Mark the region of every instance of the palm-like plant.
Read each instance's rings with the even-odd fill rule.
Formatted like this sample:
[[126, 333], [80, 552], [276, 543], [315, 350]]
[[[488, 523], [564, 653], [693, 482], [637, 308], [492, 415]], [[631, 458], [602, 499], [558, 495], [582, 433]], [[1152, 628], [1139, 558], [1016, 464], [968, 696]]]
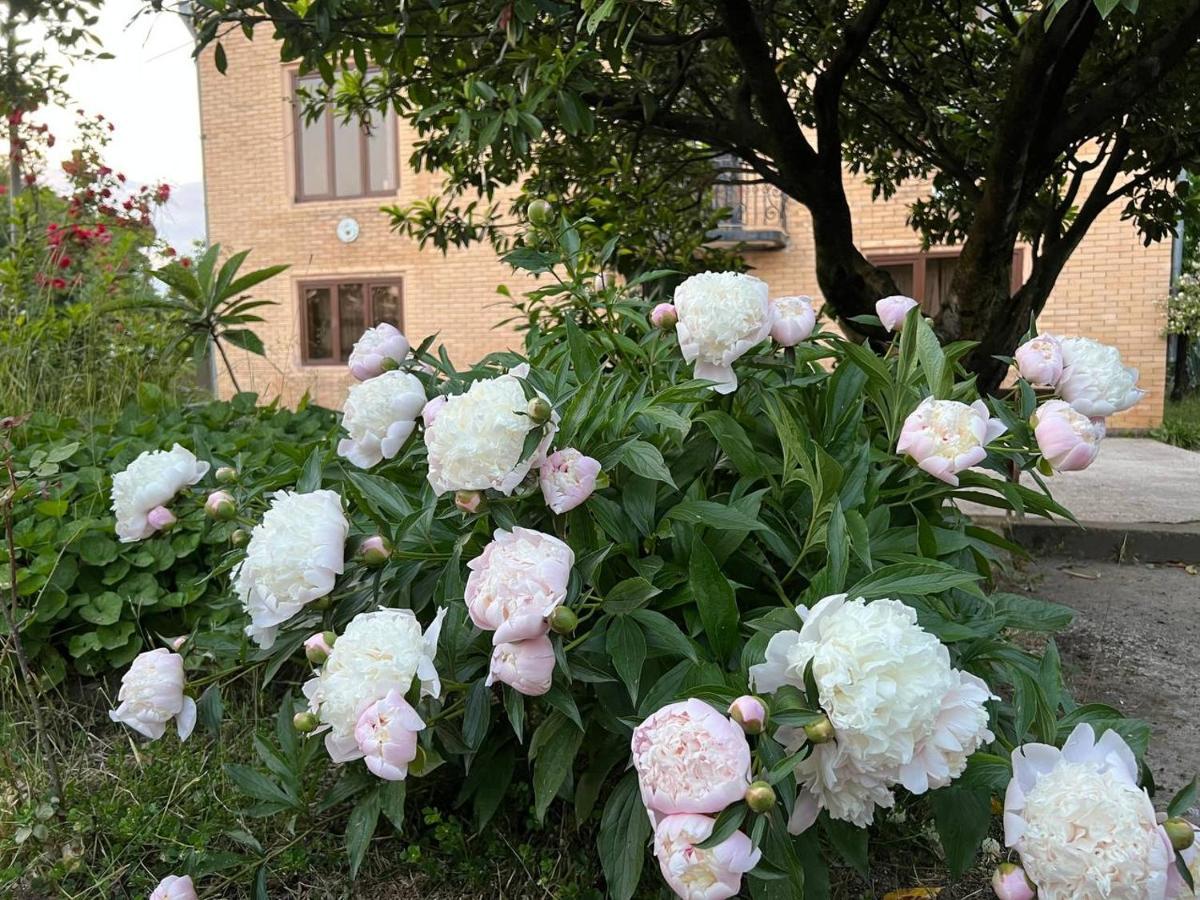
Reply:
[[217, 269], [220, 244], [209, 247], [191, 266], [177, 260], [154, 271], [153, 276], [169, 288], [168, 296], [149, 302], [149, 306], [165, 311], [177, 324], [179, 332], [167, 351], [186, 353], [199, 364], [213, 347], [219, 353], [236, 392], [240, 389], [224, 345], [229, 344], [265, 357], [263, 341], [247, 325], [265, 320], [250, 311], [266, 305], [275, 305], [274, 301], [250, 299], [248, 290], [285, 270], [288, 265], [273, 265], [238, 276], [238, 271], [251, 251], [236, 252]]

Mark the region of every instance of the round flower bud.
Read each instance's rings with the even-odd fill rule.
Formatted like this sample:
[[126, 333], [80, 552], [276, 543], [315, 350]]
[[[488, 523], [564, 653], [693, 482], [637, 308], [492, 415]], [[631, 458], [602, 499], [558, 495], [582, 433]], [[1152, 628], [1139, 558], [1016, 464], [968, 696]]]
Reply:
[[772, 786], [764, 780], [751, 783], [745, 794], [745, 800], [748, 806], [753, 812], [761, 814], [770, 811], [775, 804], [776, 796]]
[[746, 733], [756, 735], [762, 733], [766, 726], [768, 715], [765, 705], [758, 697], [751, 695], [743, 695], [733, 701], [728, 710], [730, 717], [741, 726]]
[[240, 547], [244, 546], [248, 543], [250, 536], [249, 532], [243, 529], [236, 529], [230, 536], [230, 542], [235, 547]]
[[473, 491], [464, 490], [455, 492], [454, 498], [456, 507], [465, 514], [474, 514], [479, 512], [485, 507], [485, 501], [483, 495], [480, 491]]
[[820, 719], [803, 726], [803, 729], [808, 740], [814, 744], [821, 744], [826, 743], [833, 739], [835, 735], [835, 730], [828, 716], [823, 715]]
[[549, 622], [551, 630], [559, 634], [569, 634], [573, 632], [578, 624], [578, 617], [574, 611], [567, 607], [563, 606], [559, 606], [549, 615]]
[[232, 467], [224, 466], [218, 468], [215, 472], [215, 477], [218, 483], [227, 484], [234, 483], [237, 479], [237, 471]]
[[1023, 869], [1018, 865], [1008, 862], [1000, 864], [994, 872], [991, 882], [994, 893], [999, 900], [1032, 900], [1036, 893], [1036, 887], [1031, 884]]
[[543, 199], [535, 199], [528, 204], [527, 211], [528, 219], [530, 223], [536, 227], [544, 227], [548, 225], [553, 215], [553, 208], [550, 203]]
[[894, 295], [880, 300], [876, 303], [876, 313], [884, 328], [891, 333], [901, 330], [909, 311], [919, 305], [915, 299], [900, 295]]
[[150, 510], [146, 516], [146, 520], [152, 531], [168, 531], [176, 524], [177, 520], [175, 516], [170, 510], [163, 506], [157, 506]]
[[304, 643], [306, 658], [314, 665], [320, 665], [324, 663], [332, 651], [333, 644], [336, 640], [336, 635], [331, 630], [311, 635]]
[[771, 300], [771, 323], [770, 336], [775, 342], [784, 347], [793, 347], [802, 341], [807, 340], [814, 330], [816, 319], [816, 315], [811, 298], [806, 296], [787, 296]]
[[1036, 410], [1030, 420], [1039, 449], [1052, 471], [1075, 471], [1087, 468], [1098, 456], [1100, 442], [1106, 434], [1104, 419], [1092, 419], [1079, 412], [1063, 400], [1048, 400]]
[[527, 413], [530, 419], [537, 425], [542, 425], [549, 421], [553, 410], [548, 401], [541, 397], [535, 397], [527, 404]]
[[196, 703], [184, 693], [186, 685], [184, 662], [181, 656], [164, 648], [138, 654], [123, 676], [118, 696], [119, 706], [108, 714], [113, 721], [123, 723], [151, 740], [157, 740], [163, 736], [168, 722], [174, 718], [180, 741], [186, 740], [195, 726], [197, 715]]
[[391, 357], [385, 357], [380, 364], [381, 373], [397, 370], [400, 364], [397, 360]]
[[652, 325], [656, 328], [667, 330], [673, 330], [678, 321], [678, 314], [675, 307], [672, 303], [664, 302], [656, 305], [651, 312], [649, 318]]
[[205, 503], [205, 512], [209, 517], [219, 521], [229, 521], [236, 517], [237, 509], [234, 498], [227, 491], [219, 490], [209, 494]]
[[309, 733], [315, 730], [319, 724], [319, 720], [316, 714], [310, 711], [304, 711], [294, 715], [292, 722], [295, 730], [301, 733]]
[[363, 564], [373, 568], [383, 566], [389, 560], [392, 550], [392, 546], [386, 538], [380, 535], [372, 535], [364, 540], [359, 546], [358, 555]]
[[597, 479], [601, 472], [600, 463], [593, 458], [584, 455], [575, 448], [564, 448], [549, 455], [538, 470], [539, 481], [545, 501], [551, 510], [557, 514], [562, 514], [584, 503], [597, 487]]
[[1180, 817], [1168, 818], [1162, 825], [1174, 849], [1179, 852], [1186, 850], [1195, 843], [1195, 830], [1191, 823]]
[[1062, 349], [1058, 339], [1051, 335], [1042, 335], [1034, 338], [1017, 348], [1014, 355], [1014, 360], [1020, 376], [1032, 384], [1052, 387], [1060, 380], [1063, 370], [1063, 360]]

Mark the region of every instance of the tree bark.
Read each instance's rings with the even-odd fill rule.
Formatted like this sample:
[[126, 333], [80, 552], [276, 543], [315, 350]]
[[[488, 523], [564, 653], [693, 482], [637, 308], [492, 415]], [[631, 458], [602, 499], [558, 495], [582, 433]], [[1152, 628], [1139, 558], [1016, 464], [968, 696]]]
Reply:
[[1179, 333], [1176, 337], [1176, 353], [1173, 370], [1172, 389], [1170, 397], [1171, 401], [1182, 401], [1188, 388], [1188, 365], [1189, 335]]

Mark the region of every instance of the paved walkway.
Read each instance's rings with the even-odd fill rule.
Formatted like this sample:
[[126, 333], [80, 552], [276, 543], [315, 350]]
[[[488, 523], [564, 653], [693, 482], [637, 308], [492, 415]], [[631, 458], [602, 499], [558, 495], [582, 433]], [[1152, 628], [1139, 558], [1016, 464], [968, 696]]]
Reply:
[[[1104, 440], [1097, 460], [1085, 471], [1058, 474], [1045, 480], [1052, 495], [1082, 522], [1099, 522], [1115, 524], [1200, 524], [1200, 453], [1185, 450], [1150, 439], [1115, 437]], [[996, 516], [997, 510], [993, 508], [968, 503], [961, 506], [970, 515]]]

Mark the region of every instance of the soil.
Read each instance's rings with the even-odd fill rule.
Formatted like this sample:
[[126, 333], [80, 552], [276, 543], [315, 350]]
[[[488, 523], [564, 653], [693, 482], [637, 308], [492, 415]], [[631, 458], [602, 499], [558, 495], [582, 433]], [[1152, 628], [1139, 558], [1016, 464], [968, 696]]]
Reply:
[[1077, 702], [1104, 702], [1151, 725], [1152, 736], [1147, 761], [1157, 781], [1159, 807], [1200, 770], [1200, 695], [1196, 679], [1200, 669], [1200, 567], [1194, 565], [1101, 562], [1047, 557], [1027, 563], [1010, 577], [1005, 588], [1063, 604], [1077, 611], [1076, 620], [1058, 639], [1065, 678]]

